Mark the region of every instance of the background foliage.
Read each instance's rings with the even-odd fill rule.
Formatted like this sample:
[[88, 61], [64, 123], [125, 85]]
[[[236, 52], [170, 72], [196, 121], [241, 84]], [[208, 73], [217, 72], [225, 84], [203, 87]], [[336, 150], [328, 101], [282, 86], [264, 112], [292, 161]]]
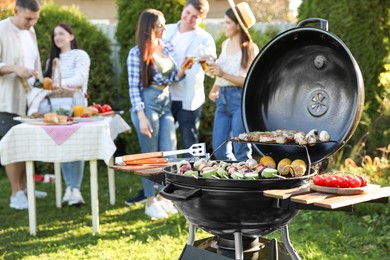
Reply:
[[[390, 106], [389, 102], [390, 84], [390, 45], [389, 41], [390, 29], [390, 2], [385, 0], [353, 1], [341, 0], [343, 1], [330, 0], [325, 2], [316, 0], [309, 1], [303, 0], [299, 10], [299, 20], [311, 17], [320, 17], [328, 20], [330, 32], [341, 38], [352, 52], [361, 69], [365, 83], [365, 108], [359, 127], [349, 143], [353, 145], [363, 136], [367, 136], [364, 143], [365, 153], [377, 155], [377, 147], [382, 147], [390, 143]], [[47, 58], [50, 41], [50, 34], [55, 25], [59, 22], [66, 22], [73, 25], [81, 47], [89, 53], [92, 60], [90, 81], [89, 86], [90, 102], [109, 103], [117, 110], [125, 110], [125, 121], [131, 122], [128, 111], [130, 107], [127, 78], [126, 60], [129, 49], [135, 45], [135, 34], [137, 21], [140, 13], [147, 8], [155, 8], [162, 11], [165, 15], [168, 24], [179, 20], [184, 0], [175, 0], [161, 1], [157, 0], [143, 1], [117, 0], [117, 6], [119, 19], [116, 36], [120, 47], [120, 61], [123, 69], [121, 74], [119, 83], [115, 83], [113, 68], [110, 58], [110, 42], [76, 7], [57, 6], [50, 1], [43, 5], [40, 19], [35, 28], [37, 32], [43, 65]], [[215, 105], [207, 99], [203, 111], [200, 132], [200, 141], [205, 142], [210, 150]], [[117, 138], [118, 154], [139, 152], [139, 148], [136, 134]], [[280, 31], [276, 28], [272, 28], [264, 32], [251, 30], [252, 38], [261, 48]], [[275, 20], [279, 13], [274, 10], [276, 6], [266, 1], [250, 1], [251, 6], [257, 11], [262, 10], [273, 14], [268, 17]], [[14, 0], [9, 0], [0, 2], [0, 18], [12, 15]], [[205, 85], [205, 93], [207, 97], [214, 80], [206, 76]], [[220, 53], [221, 42], [225, 38], [223, 33], [216, 39], [217, 53]], [[286, 9], [286, 0], [280, 0], [281, 9]]]
[[[167, 23], [176, 23], [180, 18], [182, 7], [185, 1], [181, 0], [161, 1], [157, 0], [149, 1], [147, 3], [139, 1], [131, 3], [134, 8], [126, 8], [128, 1], [126, 0], [118, 0], [118, 16], [119, 18], [116, 36], [121, 49], [120, 54], [121, 64], [123, 64], [123, 69], [120, 77], [121, 93], [127, 93], [128, 89], [126, 62], [127, 55], [131, 47], [135, 46], [135, 39], [136, 27], [139, 16], [143, 9], [150, 8], [158, 9], [163, 12]], [[203, 109], [200, 130], [200, 142], [205, 142], [208, 149], [211, 149], [211, 145], [212, 131], [215, 107], [214, 103], [207, 99], [208, 94], [215, 80], [206, 76], [205, 83], [206, 104], [204, 104]], [[251, 30], [254, 42], [256, 42], [260, 48], [266, 44], [270, 39], [279, 33], [278, 29], [275, 27], [270, 27], [263, 33], [261, 33]], [[134, 134], [129, 136], [124, 137], [121, 142], [128, 144], [130, 143], [133, 145], [124, 147], [121, 151], [126, 151], [126, 153], [135, 153], [140, 151], [136, 135]], [[222, 42], [226, 38], [223, 33], [216, 39], [217, 53], [219, 55]], [[126, 111], [130, 108], [129, 99], [126, 97], [125, 107]], [[180, 143], [179, 132], [178, 134], [178, 144], [180, 149]], [[130, 118], [127, 122], [131, 122]], [[213, 151], [209, 150], [210, 154]]]
[[329, 21], [329, 31], [339, 37], [348, 47], [359, 65], [363, 76], [365, 87], [365, 106], [363, 115], [358, 128], [350, 143], [356, 143], [367, 131], [369, 134], [366, 144], [367, 153], [376, 154], [376, 148], [385, 146], [390, 143], [390, 132], [389, 128], [390, 122], [389, 104], [390, 80], [390, 44], [389, 40], [390, 34], [390, 1], [382, 0], [372, 0], [366, 1], [330, 0], [326, 1], [314, 0], [303, 0], [299, 10], [299, 19], [302, 20], [311, 17], [321, 17]]
[[[174, 23], [179, 20], [183, 5], [185, 1], [181, 0], [169, 0], [165, 1], [155, 0], [143, 1], [121, 0], [117, 0], [118, 20], [116, 35], [117, 40], [120, 47], [120, 59], [122, 67], [122, 72], [120, 76], [119, 91], [122, 95], [120, 102], [123, 108], [126, 112], [125, 119], [131, 125], [132, 129], [135, 129], [131, 122], [130, 115], [128, 111], [131, 106], [128, 91], [128, 86], [126, 60], [130, 49], [135, 46], [135, 40], [138, 18], [142, 11], [149, 8], [153, 8], [163, 12], [167, 23]], [[125, 136], [121, 136], [116, 143], [119, 148], [118, 153], [122, 152], [122, 154], [136, 153], [140, 152], [137, 135], [134, 130], [133, 134]], [[132, 8], [127, 8], [131, 4]]]
[[[69, 23], [73, 28], [80, 47], [88, 53], [91, 59], [90, 77], [88, 87], [88, 92], [90, 96], [89, 103], [95, 102], [98, 103], [105, 103], [116, 104], [114, 94], [118, 92], [114, 83], [114, 77], [112, 61], [110, 59], [110, 44], [109, 39], [92, 24], [88, 20], [84, 14], [77, 8], [73, 6], [60, 6], [49, 1], [41, 7], [40, 17], [37, 24], [34, 27], [37, 35], [40, 54], [43, 66], [49, 57], [51, 41], [51, 34], [55, 26], [59, 23]], [[13, 14], [13, 9], [14, 3], [9, 2], [7, 5], [2, 6], [0, 15], [0, 19], [7, 17]]]
[[37, 35], [41, 58], [44, 64], [49, 56], [51, 40], [51, 34], [56, 24], [62, 22], [70, 24], [73, 28], [80, 47], [88, 53], [91, 59], [90, 74], [88, 88], [89, 102], [116, 104], [115, 99], [115, 94], [117, 91], [114, 85], [114, 79], [113, 66], [110, 57], [110, 44], [109, 39], [92, 24], [88, 20], [84, 14], [79, 11], [76, 7], [68, 6], [60, 6], [53, 3], [49, 3], [42, 6], [39, 20], [35, 27]]

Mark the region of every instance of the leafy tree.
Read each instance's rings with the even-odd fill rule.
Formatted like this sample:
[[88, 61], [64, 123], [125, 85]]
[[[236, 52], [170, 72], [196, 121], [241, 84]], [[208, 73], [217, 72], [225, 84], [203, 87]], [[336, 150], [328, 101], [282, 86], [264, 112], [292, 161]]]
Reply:
[[[329, 31], [338, 36], [348, 47], [354, 56], [362, 72], [365, 88], [365, 107], [361, 122], [354, 136], [351, 141], [356, 141], [366, 132], [370, 132], [371, 137], [367, 143], [369, 149], [374, 153], [376, 147], [380, 147], [390, 143], [389, 120], [390, 115], [385, 116], [386, 110], [386, 101], [388, 107], [388, 94], [390, 91], [390, 80], [385, 81], [390, 77], [390, 68], [386, 70], [386, 66], [390, 66], [390, 61], [389, 57], [390, 49], [390, 1], [382, 0], [353, 1], [347, 0], [330, 0], [326, 1], [314, 0], [303, 0], [299, 10], [299, 18], [303, 20], [310, 17], [320, 17], [329, 21]], [[381, 111], [382, 114], [378, 114], [378, 108], [382, 108]]]
[[[291, 12], [289, 8], [289, 4], [290, 0], [247, 0], [244, 2], [248, 2], [258, 22], [263, 22], [286, 21], [293, 21], [294, 19]], [[237, 3], [241, 1], [236, 1]]]
[[76, 7], [60, 6], [53, 3], [49, 3], [42, 6], [38, 23], [35, 25], [42, 62], [44, 65], [49, 56], [51, 41], [51, 34], [55, 26], [61, 22], [70, 24], [73, 28], [80, 47], [88, 53], [91, 59], [90, 75], [88, 87], [89, 103], [95, 102], [98, 103], [111, 103], [115, 109], [117, 109], [115, 95], [117, 91], [114, 81], [113, 65], [110, 59], [110, 44], [109, 39], [92, 24], [88, 20]]
[[[176, 23], [180, 18], [181, 12], [185, 1], [181, 0], [169, 0], [165, 1], [157, 0], [142, 1], [124, 0], [117, 0], [118, 20], [116, 35], [116, 38], [120, 47], [120, 61], [122, 65], [122, 71], [120, 77], [120, 82], [119, 91], [121, 94], [121, 99], [120, 101], [126, 111], [130, 109], [130, 103], [128, 91], [128, 86], [126, 62], [129, 50], [136, 44], [135, 40], [138, 18], [142, 11], [149, 8], [153, 8], [163, 12], [167, 23]], [[140, 151], [136, 134], [135, 131], [131, 135], [119, 138], [122, 153], [136, 153]], [[125, 119], [131, 126], [133, 130], [134, 128], [127, 113]]]
[[[62, 22], [70, 24], [73, 28], [80, 47], [88, 53], [91, 59], [91, 65], [89, 82], [88, 86], [89, 102], [104, 103], [112, 103], [114, 108], [118, 108], [115, 101], [115, 94], [117, 91], [114, 81], [113, 65], [110, 59], [110, 44], [109, 39], [92, 24], [88, 20], [82, 12], [75, 7], [64, 6], [60, 6], [50, 2], [41, 7], [39, 22], [34, 26], [37, 36], [40, 55], [44, 66], [49, 56], [51, 41], [51, 34], [54, 28], [57, 24]], [[15, 0], [10, 0], [0, 3], [0, 19], [13, 15]]]

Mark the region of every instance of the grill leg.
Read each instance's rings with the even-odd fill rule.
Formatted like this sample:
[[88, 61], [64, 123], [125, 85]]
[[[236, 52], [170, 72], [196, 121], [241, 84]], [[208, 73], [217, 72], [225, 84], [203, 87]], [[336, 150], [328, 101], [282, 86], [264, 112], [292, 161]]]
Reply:
[[292, 245], [289, 238], [288, 227], [288, 225], [286, 225], [282, 227], [281, 230], [282, 239], [287, 250], [293, 260], [301, 260], [301, 259], [297, 252]]
[[188, 245], [192, 246], [194, 244], [195, 238], [196, 229], [196, 225], [193, 224], [189, 222], [189, 235], [188, 239], [187, 244]]
[[278, 243], [276, 239], [274, 238], [270, 241], [269, 245], [270, 249], [270, 260], [279, 260], [278, 251]]
[[234, 236], [235, 250], [235, 259], [238, 260], [243, 260], [244, 258], [243, 254], [243, 250], [242, 233], [240, 232], [234, 232]]

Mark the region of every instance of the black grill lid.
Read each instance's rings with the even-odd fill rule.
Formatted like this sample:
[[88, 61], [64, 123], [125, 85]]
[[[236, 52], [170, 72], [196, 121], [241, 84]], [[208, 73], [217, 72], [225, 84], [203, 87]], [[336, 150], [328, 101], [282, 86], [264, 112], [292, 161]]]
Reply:
[[[364, 100], [364, 83], [359, 67], [351, 53], [344, 43], [336, 36], [327, 31], [327, 21], [319, 18], [312, 18], [302, 22], [295, 28], [283, 32], [270, 41], [261, 51], [255, 59], [250, 68], [243, 89], [242, 109], [245, 132], [260, 131], [272, 131], [278, 129], [285, 129], [298, 130], [307, 132], [313, 129], [328, 131], [333, 142], [319, 144], [308, 149], [312, 163], [317, 163], [325, 159], [338, 150], [349, 140], [358, 125], [362, 112]], [[286, 157], [291, 159], [302, 158], [307, 158], [306, 150], [298, 146], [266, 145], [254, 144], [255, 149], [263, 155], [271, 155], [277, 161]], [[302, 26], [312, 22], [321, 22], [321, 28], [307, 27]]]

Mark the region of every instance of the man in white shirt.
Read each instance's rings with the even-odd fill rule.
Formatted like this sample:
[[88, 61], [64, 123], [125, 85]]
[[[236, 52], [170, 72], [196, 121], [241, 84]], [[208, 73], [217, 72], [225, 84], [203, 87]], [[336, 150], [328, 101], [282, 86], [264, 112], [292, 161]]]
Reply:
[[[38, 22], [40, 6], [37, 0], [17, 0], [13, 16], [0, 21], [0, 137], [4, 136], [12, 126], [19, 124], [12, 118], [16, 116], [26, 115], [27, 101], [26, 97], [31, 85], [34, 81], [34, 77], [36, 70], [41, 78], [42, 72], [36, 36], [33, 26]], [[28, 203], [26, 193], [26, 184], [25, 161], [5, 165], [6, 173], [11, 185], [12, 193], [10, 200], [10, 207], [17, 209], [28, 209]]]
[[[195, 62], [191, 68], [186, 71], [186, 76], [182, 81], [173, 83], [170, 90], [172, 101], [172, 113], [179, 127], [183, 149], [187, 149], [193, 144], [199, 142], [198, 131], [202, 111], [202, 107], [205, 101], [204, 84], [204, 73], [199, 63]], [[183, 9], [181, 16], [181, 20], [175, 24], [170, 24], [166, 26], [167, 30], [164, 37], [172, 43], [174, 47], [176, 64], [181, 64], [186, 56], [200, 56], [206, 53], [216, 58], [216, 50], [214, 38], [207, 32], [198, 26], [206, 17], [209, 10], [209, 4], [207, 0], [188, 0]]]

